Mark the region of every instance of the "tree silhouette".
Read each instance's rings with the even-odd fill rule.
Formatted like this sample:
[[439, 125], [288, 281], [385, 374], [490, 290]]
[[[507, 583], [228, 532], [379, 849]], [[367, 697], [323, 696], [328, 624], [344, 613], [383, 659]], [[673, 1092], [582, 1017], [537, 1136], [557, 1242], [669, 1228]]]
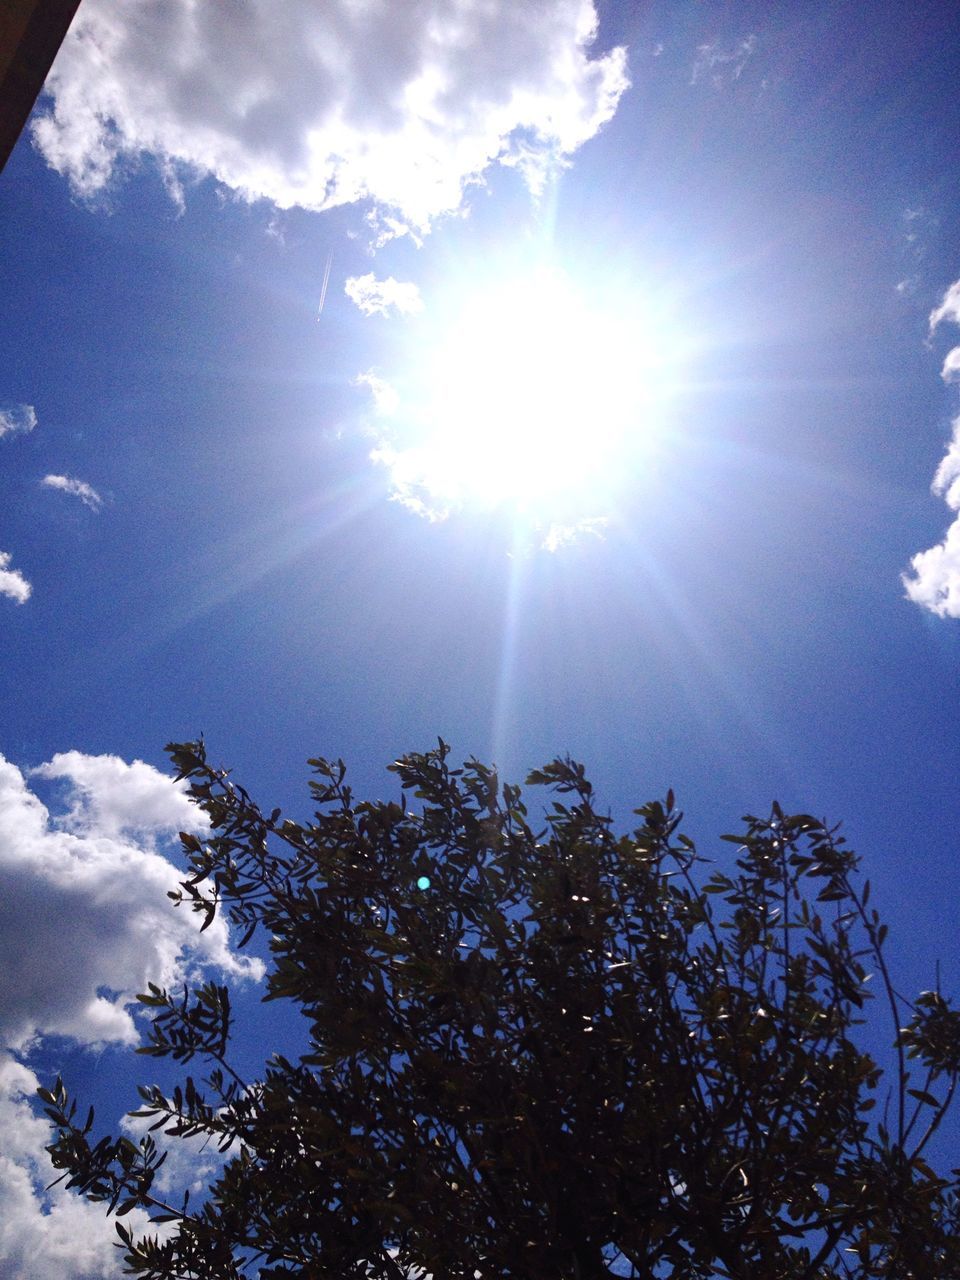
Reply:
[[[593, 1280], [611, 1275], [742, 1280], [959, 1277], [957, 1174], [938, 1176], [923, 1156], [951, 1102], [960, 1069], [960, 1016], [937, 991], [903, 1004], [882, 955], [886, 928], [855, 881], [858, 860], [835, 831], [808, 816], [747, 817], [727, 860], [709, 864], [680, 831], [673, 796], [637, 809], [637, 829], [617, 836], [578, 763], [559, 759], [527, 779], [554, 792], [540, 832], [532, 825], [520, 791], [475, 760], [454, 769], [445, 744], [393, 763], [403, 793], [399, 802], [355, 802], [341, 762], [311, 761], [315, 817], [305, 825], [262, 813], [242, 788], [208, 764], [202, 743], [170, 745], [173, 763], [212, 824], [209, 839], [182, 836], [192, 872], [172, 896], [211, 920], [224, 910], [247, 942], [262, 927], [273, 955], [266, 999], [294, 1001], [306, 1020], [306, 1048], [296, 1061], [274, 1053], [257, 1081], [243, 1081], [229, 1064], [230, 1008], [226, 988], [211, 984], [174, 994], [153, 986], [139, 999], [153, 1014], [144, 1054], [206, 1063], [204, 1080], [188, 1077], [170, 1094], [143, 1086], [140, 1115], [172, 1137], [207, 1134], [227, 1156], [201, 1205], [159, 1200], [152, 1184], [163, 1158], [151, 1137], [93, 1140], [61, 1083], [40, 1093], [58, 1133], [49, 1153], [72, 1187], [121, 1216], [140, 1205], [164, 1228], [141, 1239], [117, 1222], [128, 1269], [150, 1278], [333, 1277]], [[896, 1061], [888, 1094], [881, 1068], [856, 1042], [870, 1008], [891, 1019]], [[874, 974], [879, 994], [871, 1005], [865, 983]]]

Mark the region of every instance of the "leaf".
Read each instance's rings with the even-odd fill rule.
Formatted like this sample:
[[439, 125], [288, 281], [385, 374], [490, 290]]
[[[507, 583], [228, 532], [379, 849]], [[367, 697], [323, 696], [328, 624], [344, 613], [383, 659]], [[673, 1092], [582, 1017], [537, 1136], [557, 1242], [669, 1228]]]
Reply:
[[938, 1099], [927, 1091], [913, 1088], [909, 1088], [907, 1091], [909, 1095], [924, 1104], [933, 1107], [939, 1107], [940, 1103]]

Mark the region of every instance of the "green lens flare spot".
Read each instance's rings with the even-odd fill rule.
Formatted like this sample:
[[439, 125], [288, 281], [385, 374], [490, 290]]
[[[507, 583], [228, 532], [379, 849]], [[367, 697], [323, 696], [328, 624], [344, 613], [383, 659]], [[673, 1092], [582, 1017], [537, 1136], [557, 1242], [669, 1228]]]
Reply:
[[416, 883], [418, 890], [425, 890], [429, 889], [431, 882], [428, 876], [423, 875], [418, 878]]

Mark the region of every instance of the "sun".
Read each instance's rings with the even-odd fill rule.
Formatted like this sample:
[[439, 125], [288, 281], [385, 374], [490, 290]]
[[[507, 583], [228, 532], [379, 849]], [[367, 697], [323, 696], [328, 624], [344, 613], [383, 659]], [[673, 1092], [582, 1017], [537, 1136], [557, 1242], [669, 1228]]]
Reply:
[[570, 511], [586, 516], [616, 489], [656, 444], [658, 427], [678, 348], [656, 308], [608, 289], [584, 288], [558, 267], [540, 267], [491, 280], [477, 279], [446, 300], [439, 317], [410, 359], [415, 370], [399, 394], [395, 439], [374, 455], [389, 466], [399, 496], [429, 514], [465, 507], [504, 508], [545, 521]]

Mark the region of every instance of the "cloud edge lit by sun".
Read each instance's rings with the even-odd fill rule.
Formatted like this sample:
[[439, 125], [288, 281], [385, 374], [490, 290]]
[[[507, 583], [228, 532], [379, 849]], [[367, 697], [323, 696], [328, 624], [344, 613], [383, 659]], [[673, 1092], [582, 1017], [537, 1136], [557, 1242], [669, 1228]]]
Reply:
[[387, 473], [390, 499], [434, 524], [455, 514], [496, 516], [527, 532], [540, 530], [544, 549], [555, 551], [583, 536], [601, 536], [621, 490], [633, 483], [663, 444], [670, 400], [688, 353], [668, 306], [637, 281], [624, 283], [618, 271], [605, 281], [592, 271], [577, 279], [557, 265], [505, 261], [464, 269], [431, 300], [395, 370], [371, 369], [354, 380], [369, 393], [368, 431], [375, 441], [370, 460]]

